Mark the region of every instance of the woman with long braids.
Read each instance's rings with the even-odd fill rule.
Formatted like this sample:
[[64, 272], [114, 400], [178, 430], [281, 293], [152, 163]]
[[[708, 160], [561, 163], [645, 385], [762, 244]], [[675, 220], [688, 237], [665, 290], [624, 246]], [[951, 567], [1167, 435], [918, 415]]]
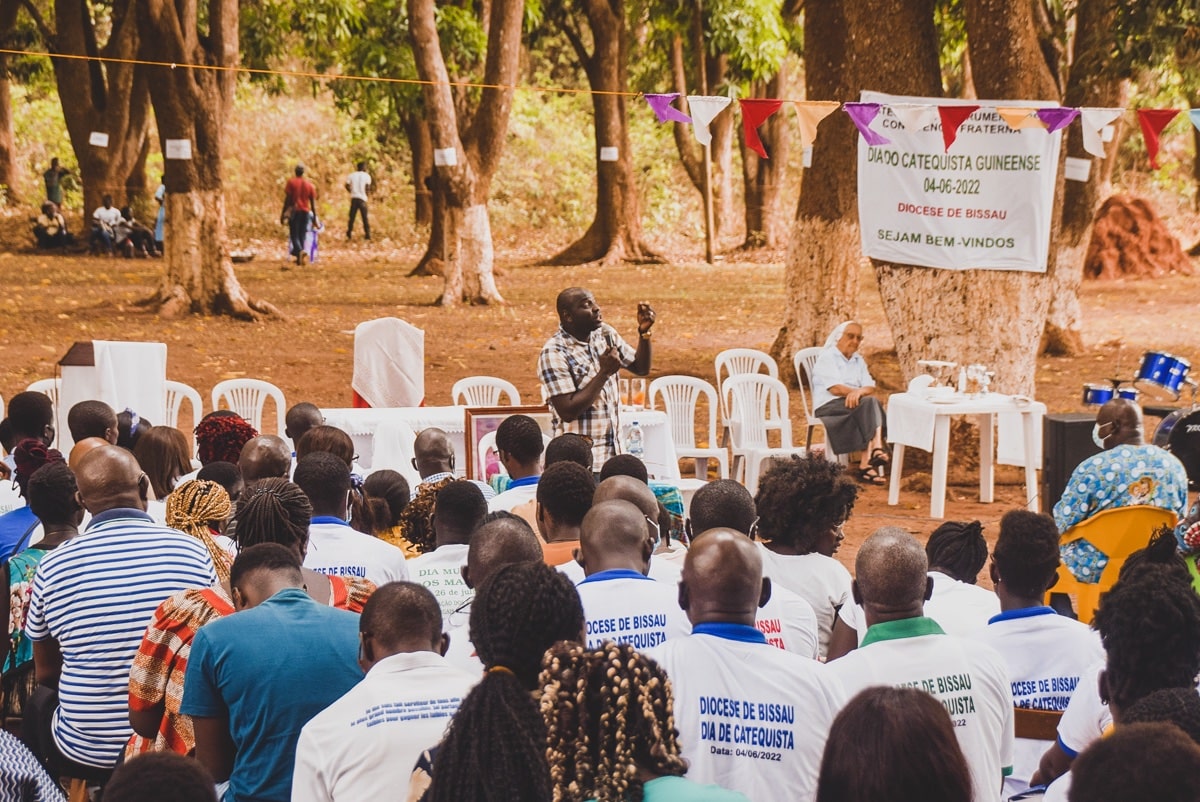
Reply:
[[545, 655], [539, 683], [541, 690], [540, 707], [547, 730], [547, 751], [554, 802], [746, 802], [743, 794], [715, 786], [695, 784], [683, 777], [688, 767], [682, 756], [673, 717], [673, 697], [670, 682], [658, 664], [626, 644], [605, 642], [601, 648], [591, 651], [578, 644], [558, 643]]
[[439, 746], [419, 760], [407, 798], [444, 802], [551, 802], [551, 777], [546, 758], [546, 730], [535, 696], [543, 653], [557, 641], [583, 641], [584, 617], [578, 594], [567, 576], [540, 562], [507, 564], [483, 582], [471, 607], [469, 632], [486, 673], [463, 701]]
[[233, 558], [225, 543], [232, 543], [220, 534], [220, 529], [232, 512], [232, 504], [227, 491], [215, 482], [200, 480], [190, 480], [181, 484], [166, 497], [166, 524], [201, 541], [208, 551], [215, 567], [219, 581], [224, 583], [228, 580]]
[[[173, 751], [188, 755], [196, 748], [191, 719], [179, 712], [187, 663], [194, 634], [208, 622], [235, 612], [227, 579], [210, 588], [183, 590], [160, 604], [144, 635], [130, 673], [129, 716], [135, 733], [126, 748], [126, 757], [150, 751]], [[279, 477], [254, 483], [242, 493], [236, 515], [239, 550], [260, 543], [276, 543], [294, 550], [302, 561], [307, 544], [307, 533], [312, 511], [310, 502], [295, 484]], [[318, 602], [359, 613], [376, 587], [370, 581], [352, 577], [330, 576], [303, 569], [307, 593]]]

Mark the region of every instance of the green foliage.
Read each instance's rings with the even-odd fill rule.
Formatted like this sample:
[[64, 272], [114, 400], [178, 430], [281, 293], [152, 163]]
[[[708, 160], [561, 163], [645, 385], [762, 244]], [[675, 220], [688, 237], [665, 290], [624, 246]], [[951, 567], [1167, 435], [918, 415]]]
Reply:
[[452, 77], [464, 75], [482, 64], [487, 51], [487, 32], [483, 27], [479, 18], [470, 10], [451, 5], [443, 5], [438, 7], [435, 18], [441, 45], [447, 69]]
[[1113, 55], [1110, 68], [1114, 75], [1121, 78], [1133, 77], [1139, 69], [1153, 69], [1182, 55], [1184, 61], [1192, 62], [1200, 59], [1200, 5], [1194, 0], [1137, 0], [1137, 2], [1121, 2], [1116, 4], [1116, 20], [1114, 26]]
[[768, 81], [777, 73], [788, 50], [789, 36], [785, 31], [778, 0], [717, 0], [705, 5], [707, 47], [711, 55], [725, 54], [729, 57], [731, 78], [738, 81]]
[[939, 61], [941, 68], [943, 89], [948, 97], [963, 97], [966, 77], [964, 68], [966, 63], [967, 41], [964, 0], [938, 0], [935, 9], [935, 25], [939, 33]]

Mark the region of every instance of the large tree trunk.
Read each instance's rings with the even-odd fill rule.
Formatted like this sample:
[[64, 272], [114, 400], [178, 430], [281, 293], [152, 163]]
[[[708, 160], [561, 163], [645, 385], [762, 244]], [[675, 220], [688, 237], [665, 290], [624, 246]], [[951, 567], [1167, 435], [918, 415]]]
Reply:
[[[8, 71], [9, 55], [0, 53], [0, 186], [4, 193], [4, 201], [11, 205], [22, 202], [20, 187], [23, 180], [23, 172], [17, 158], [15, 147], [15, 137], [11, 103], [11, 87]], [[0, 42], [11, 32], [15, 24], [17, 8], [17, 3], [12, 0], [0, 0]]]
[[[89, 3], [84, 0], [55, 0], [55, 32], [43, 31], [55, 52], [104, 56], [118, 60], [105, 63], [75, 59], [52, 58], [65, 121], [78, 164], [83, 190], [85, 219], [100, 204], [104, 194], [112, 194], [116, 206], [124, 205], [126, 181], [136, 166], [148, 133], [150, 105], [147, 82], [142, 69], [119, 59], [135, 59], [140, 46], [136, 17], [128, 0], [118, 0], [112, 7], [111, 32], [105, 45], [100, 47]], [[108, 133], [108, 146], [103, 148], [88, 144], [92, 132]]]
[[[786, 109], [782, 108], [759, 127], [759, 135], [770, 158], [763, 160], [740, 140], [743, 171], [745, 218], [746, 231], [743, 249], [775, 247], [779, 240], [777, 213], [780, 189], [785, 177], [789, 151], [789, 128], [787, 124]], [[787, 97], [788, 90], [785, 69], [781, 66], [780, 72], [767, 84], [756, 83], [753, 88], [753, 97], [772, 98]]]
[[430, 225], [433, 221], [434, 204], [430, 178], [433, 174], [433, 164], [432, 141], [428, 123], [422, 114], [403, 114], [403, 123], [410, 146], [412, 169], [412, 181], [415, 193], [415, 222], [419, 225]]
[[[1067, 156], [1087, 160], [1093, 166], [1086, 182], [1066, 181], [1063, 196], [1062, 227], [1057, 242], [1057, 262], [1052, 278], [1049, 309], [1042, 339], [1042, 351], [1056, 355], [1076, 355], [1083, 352], [1082, 313], [1078, 297], [1087, 249], [1090, 241], [1095, 213], [1105, 195], [1115, 160], [1117, 137], [1106, 149], [1108, 159], [1096, 160], [1083, 149], [1082, 127], [1073, 124], [1065, 130]], [[1068, 107], [1114, 107], [1122, 104], [1122, 82], [1105, 74], [1115, 13], [1116, 0], [1094, 0], [1080, 5], [1077, 11], [1073, 58], [1063, 102]]]
[[[627, 105], [628, 43], [624, 6], [599, 0], [589, 0], [585, 5], [594, 48], [589, 55], [572, 28], [569, 34], [591, 86], [594, 118], [597, 189], [595, 216], [589, 228], [581, 238], [550, 259], [549, 264], [565, 265], [591, 263], [609, 264], [622, 261], [659, 261], [659, 257], [643, 242], [639, 200], [628, 133]], [[617, 152], [616, 160], [602, 158], [603, 152], [615, 148]]]
[[[226, 241], [226, 218], [222, 187], [223, 122], [232, 103], [236, 72], [154, 67], [150, 88], [164, 154], [167, 140], [188, 140], [191, 144], [191, 159], [165, 159], [165, 222], [166, 271], [157, 299], [161, 314], [170, 317], [188, 313], [229, 315], [246, 321], [280, 313], [271, 305], [248, 297], [234, 273]], [[139, 5], [139, 26], [142, 33], [142, 58], [149, 61], [234, 67], [238, 59], [238, 0], [209, 0], [207, 11], [208, 36], [200, 40], [196, 5], [177, 6], [172, 0], [143, 0]]]

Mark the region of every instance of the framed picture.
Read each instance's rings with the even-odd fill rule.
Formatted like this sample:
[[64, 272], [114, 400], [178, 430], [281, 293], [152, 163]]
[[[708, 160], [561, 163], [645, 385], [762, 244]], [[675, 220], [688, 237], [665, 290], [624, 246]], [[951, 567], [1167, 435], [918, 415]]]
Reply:
[[537, 421], [545, 436], [552, 437], [551, 413], [547, 405], [534, 406], [470, 407], [465, 409], [464, 437], [466, 456], [466, 478], [487, 482], [501, 470], [494, 445], [494, 433], [504, 419], [515, 414], [527, 415]]

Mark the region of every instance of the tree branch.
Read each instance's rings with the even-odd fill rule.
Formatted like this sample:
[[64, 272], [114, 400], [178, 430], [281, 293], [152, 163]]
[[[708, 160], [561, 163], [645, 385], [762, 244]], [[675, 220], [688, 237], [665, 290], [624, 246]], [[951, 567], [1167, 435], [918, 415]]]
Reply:
[[587, 70], [592, 57], [588, 52], [581, 33], [574, 23], [569, 14], [563, 16], [559, 21], [560, 27], [566, 37], [574, 50], [582, 66]]
[[26, 11], [29, 15], [48, 49], [53, 52], [57, 50], [55, 39], [56, 33], [48, 27], [43, 16], [32, 0], [20, 0], [20, 4]]

